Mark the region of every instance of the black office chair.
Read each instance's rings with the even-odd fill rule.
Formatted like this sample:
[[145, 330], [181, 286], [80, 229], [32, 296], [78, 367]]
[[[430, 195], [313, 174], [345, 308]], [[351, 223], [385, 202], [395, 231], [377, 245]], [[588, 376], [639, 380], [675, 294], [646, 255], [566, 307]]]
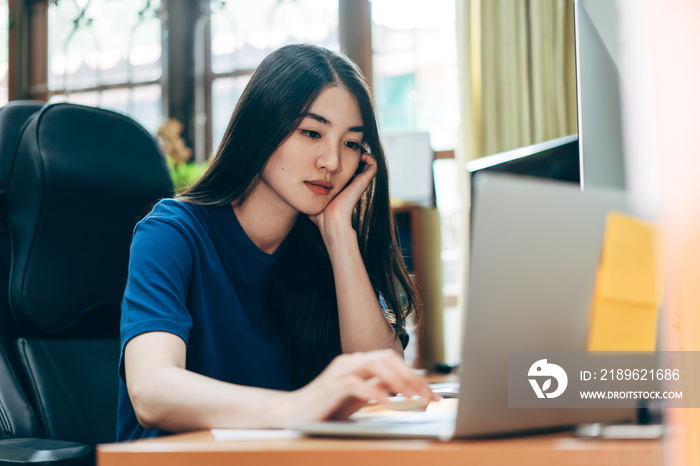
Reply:
[[9, 461], [30, 463], [40, 457], [45, 464], [91, 464], [94, 444], [115, 441], [119, 343], [119, 310], [126, 281], [129, 247], [133, 228], [157, 200], [172, 195], [172, 182], [164, 159], [153, 138], [130, 118], [110, 111], [71, 104], [48, 104], [29, 119], [19, 139], [0, 217], [6, 222], [10, 238], [11, 264], [8, 283], [8, 307], [0, 310], [0, 325], [7, 326], [0, 344], [0, 435], [8, 440], [0, 440], [0, 464], [16, 464]]

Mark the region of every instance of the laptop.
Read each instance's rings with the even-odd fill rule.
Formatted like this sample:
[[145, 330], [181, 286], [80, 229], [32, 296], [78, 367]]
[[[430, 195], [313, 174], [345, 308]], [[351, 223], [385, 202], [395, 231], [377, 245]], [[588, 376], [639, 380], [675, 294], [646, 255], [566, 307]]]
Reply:
[[472, 220], [470, 283], [463, 318], [458, 404], [457, 411], [415, 412], [384, 416], [362, 416], [355, 419], [294, 424], [287, 428], [316, 436], [441, 439], [491, 437], [569, 427], [582, 423], [634, 420], [635, 412], [632, 408], [604, 409], [528, 409], [508, 408], [508, 353], [516, 351], [585, 351], [587, 346], [589, 312], [604, 235], [607, 212], [612, 211], [623, 213], [630, 211], [623, 191], [607, 189], [581, 191], [579, 185], [498, 174], [483, 173], [475, 179]]

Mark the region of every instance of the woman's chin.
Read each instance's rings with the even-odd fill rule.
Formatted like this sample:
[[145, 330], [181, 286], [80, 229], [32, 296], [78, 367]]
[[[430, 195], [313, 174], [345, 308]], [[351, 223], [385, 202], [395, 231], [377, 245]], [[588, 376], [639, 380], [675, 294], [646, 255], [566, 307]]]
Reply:
[[330, 200], [327, 202], [318, 203], [320, 202], [312, 203], [307, 203], [304, 205], [297, 205], [296, 207], [299, 213], [308, 215], [309, 216], [314, 216], [319, 214], [323, 212], [327, 207]]
[[320, 209], [316, 208], [317, 209], [307, 209], [303, 211], [300, 211], [300, 213], [305, 214], [311, 217], [315, 216], [323, 212], [324, 210], [324, 208]]

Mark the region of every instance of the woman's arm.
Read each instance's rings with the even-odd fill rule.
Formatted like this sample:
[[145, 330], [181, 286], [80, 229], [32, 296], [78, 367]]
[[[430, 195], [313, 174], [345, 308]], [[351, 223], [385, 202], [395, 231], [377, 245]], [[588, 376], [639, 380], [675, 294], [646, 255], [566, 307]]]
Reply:
[[327, 232], [326, 246], [330, 255], [334, 276], [338, 306], [340, 333], [343, 353], [390, 348], [403, 357], [403, 347], [394, 329], [387, 320], [375, 294], [361, 256], [356, 233], [351, 227], [345, 228], [340, 227], [334, 232]]
[[232, 385], [185, 370], [186, 354], [186, 344], [179, 336], [164, 332], [150, 332], [136, 336], [127, 343], [124, 352], [125, 382], [139, 423], [149, 429], [159, 429], [173, 432], [209, 428], [216, 426], [256, 428], [271, 425], [271, 420], [266, 418], [272, 411], [269, 405], [274, 404], [280, 392]]
[[424, 382], [390, 350], [339, 356], [313, 381], [301, 389], [291, 392], [286, 392], [242, 386], [219, 381], [185, 370], [186, 344], [178, 336], [164, 332], [151, 332], [139, 335], [128, 342], [124, 356], [126, 384], [138, 420], [146, 428], [176, 432], [214, 428], [268, 428], [283, 427], [292, 422], [302, 422], [346, 417], [370, 400], [385, 401], [393, 393], [401, 393], [407, 396], [420, 395], [434, 400], [438, 399]]
[[361, 159], [365, 164], [363, 172], [357, 175], [347, 187], [319, 214], [311, 217], [312, 221], [318, 226], [330, 257], [334, 275], [338, 305], [340, 334], [343, 353], [390, 348], [402, 356], [403, 348], [392, 326], [387, 322], [369, 278], [360, 252], [356, 233], [352, 227], [351, 218], [354, 207], [377, 172], [376, 161], [366, 152]]

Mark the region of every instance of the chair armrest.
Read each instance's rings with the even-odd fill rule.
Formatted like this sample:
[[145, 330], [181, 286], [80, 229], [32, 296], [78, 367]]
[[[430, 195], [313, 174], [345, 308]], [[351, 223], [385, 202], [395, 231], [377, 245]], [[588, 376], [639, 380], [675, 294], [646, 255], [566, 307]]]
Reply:
[[72, 442], [49, 439], [29, 438], [18, 438], [12, 439], [0, 440], [0, 466], [15, 466], [25, 464], [36, 466], [86, 466], [95, 465], [93, 449], [88, 445]]

